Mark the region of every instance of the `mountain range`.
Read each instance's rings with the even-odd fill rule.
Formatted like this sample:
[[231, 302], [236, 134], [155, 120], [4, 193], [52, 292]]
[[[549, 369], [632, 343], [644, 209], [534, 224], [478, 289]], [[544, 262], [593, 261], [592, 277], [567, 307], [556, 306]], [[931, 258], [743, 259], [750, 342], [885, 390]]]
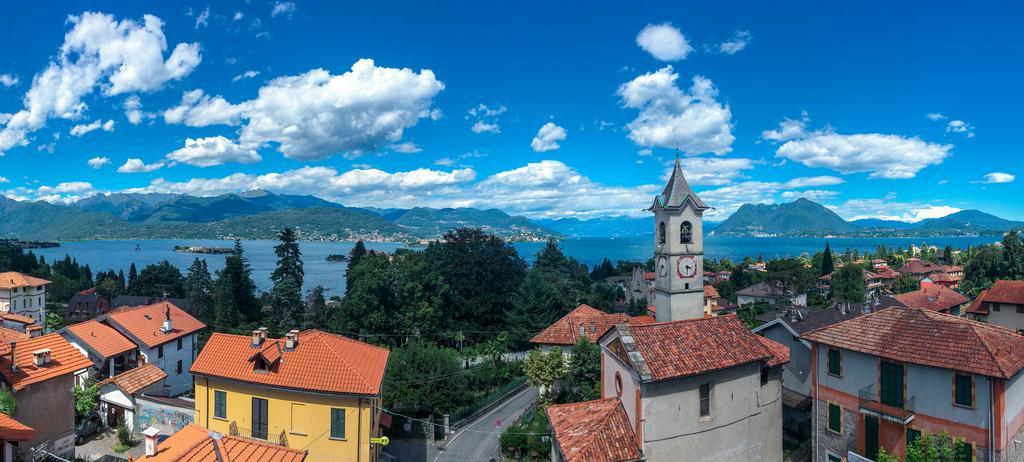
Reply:
[[[609, 217], [584, 220], [573, 218], [531, 220], [522, 216], [514, 216], [497, 209], [451, 208], [399, 208], [350, 207], [308, 195], [288, 195], [255, 190], [242, 193], [205, 197], [171, 194], [119, 193], [93, 196], [68, 205], [10, 200], [0, 195], [0, 236], [32, 240], [145, 239], [223, 239], [227, 238], [272, 239], [284, 224], [294, 227], [304, 240], [354, 240], [413, 241], [436, 238], [448, 230], [459, 227], [477, 227], [511, 240], [538, 240], [557, 236], [580, 237], [644, 237], [654, 233], [650, 217]], [[921, 236], [999, 234], [1012, 229], [1024, 228], [1024, 222], [1007, 220], [976, 210], [964, 210], [944, 217], [928, 219], [913, 223], [872, 218], [846, 221], [830, 209], [813, 201], [802, 198], [793, 202], [777, 204], [744, 204], [723, 222], [704, 222], [704, 233], [715, 236]]]

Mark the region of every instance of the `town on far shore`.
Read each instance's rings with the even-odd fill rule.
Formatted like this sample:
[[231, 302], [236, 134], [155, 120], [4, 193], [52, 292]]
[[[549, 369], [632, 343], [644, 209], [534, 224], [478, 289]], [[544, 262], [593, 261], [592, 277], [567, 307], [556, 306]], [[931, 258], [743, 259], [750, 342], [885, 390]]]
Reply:
[[678, 158], [665, 187], [648, 205], [654, 237], [649, 261], [603, 263], [590, 268], [565, 255], [553, 239], [527, 263], [506, 240], [478, 229], [458, 228], [419, 249], [369, 250], [361, 242], [336, 261], [346, 262], [344, 294], [326, 298], [322, 286], [303, 291], [303, 260], [295, 231], [286, 227], [279, 232], [272, 291], [257, 293], [242, 243], [230, 248], [190, 247], [179, 251], [225, 255], [225, 268], [211, 273], [202, 257], [183, 272], [166, 261], [130, 271], [94, 270], [70, 257], [46, 261], [15, 241], [0, 244], [0, 448], [4, 460], [265, 461], [529, 460], [534, 461], [887, 461], [905, 460], [1010, 461], [1024, 456], [1024, 271], [1024, 245], [1016, 232], [1007, 232], [1000, 243], [964, 249], [922, 247], [836, 252], [827, 243], [815, 255], [784, 259], [704, 260], [703, 213], [710, 208], [689, 186]]

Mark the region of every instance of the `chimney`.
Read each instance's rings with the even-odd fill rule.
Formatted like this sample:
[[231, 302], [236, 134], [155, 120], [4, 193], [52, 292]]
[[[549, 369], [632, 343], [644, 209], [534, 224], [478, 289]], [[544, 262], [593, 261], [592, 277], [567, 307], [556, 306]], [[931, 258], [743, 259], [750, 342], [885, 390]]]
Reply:
[[51, 355], [51, 350], [48, 348], [43, 348], [45, 349], [36, 350], [31, 353], [33, 353], [34, 363], [37, 367], [45, 365], [50, 363]]
[[172, 322], [170, 314], [169, 304], [165, 302], [165, 320], [163, 321], [162, 330], [164, 334], [171, 332], [173, 328]]
[[43, 333], [43, 328], [40, 326], [30, 326], [26, 329], [29, 336], [31, 338], [40, 337]]
[[925, 289], [934, 285], [933, 281], [930, 278], [926, 277], [920, 281], [920, 289]]
[[260, 333], [261, 341], [265, 341], [267, 339], [268, 335], [268, 328], [264, 327], [261, 327], [257, 329]]
[[11, 366], [12, 372], [16, 372], [18, 369], [16, 362], [15, 349], [16, 351], [16, 342], [11, 340], [10, 344], [11, 358], [10, 357], [11, 362]]
[[263, 338], [260, 330], [258, 329], [252, 331], [252, 340], [251, 344], [253, 348], [258, 347], [263, 343]]
[[158, 436], [160, 432], [157, 428], [151, 426], [141, 432], [145, 438], [145, 457], [155, 457], [159, 450]]
[[299, 337], [298, 339], [299, 330], [295, 329], [291, 329], [286, 335], [285, 349], [290, 350], [294, 350], [298, 343]]

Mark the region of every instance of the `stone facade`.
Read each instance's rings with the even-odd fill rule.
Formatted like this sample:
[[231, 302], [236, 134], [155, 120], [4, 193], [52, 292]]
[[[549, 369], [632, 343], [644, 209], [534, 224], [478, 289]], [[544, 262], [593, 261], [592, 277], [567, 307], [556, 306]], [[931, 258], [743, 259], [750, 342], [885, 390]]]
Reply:
[[829, 462], [828, 453], [845, 458], [848, 451], [858, 452], [857, 428], [859, 415], [857, 410], [842, 409], [842, 432], [838, 434], [828, 429], [828, 402], [817, 399], [814, 403], [815, 410], [813, 417], [814, 432], [816, 436], [813, 441], [814, 461]]

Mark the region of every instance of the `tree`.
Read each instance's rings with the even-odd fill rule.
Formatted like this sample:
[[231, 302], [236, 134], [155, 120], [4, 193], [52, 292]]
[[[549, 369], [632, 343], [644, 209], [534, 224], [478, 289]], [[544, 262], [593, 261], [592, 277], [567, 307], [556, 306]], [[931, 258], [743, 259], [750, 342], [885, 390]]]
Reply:
[[615, 268], [607, 257], [605, 257], [600, 264], [596, 265], [590, 274], [591, 278], [594, 282], [600, 282], [609, 277], [617, 274]]
[[812, 270], [805, 268], [802, 262], [796, 259], [781, 259], [769, 261], [766, 267], [766, 271], [765, 279], [782, 287], [784, 293], [788, 295], [805, 292], [813, 286], [815, 281]]
[[166, 294], [170, 297], [181, 297], [184, 291], [183, 286], [184, 280], [180, 271], [166, 260], [159, 263], [149, 265], [143, 268], [139, 274], [136, 282], [137, 286], [133, 293], [137, 295], [148, 297], [160, 297]]
[[352, 282], [349, 270], [357, 265], [362, 258], [368, 253], [362, 240], [360, 238], [350, 252], [346, 273], [346, 295], [347, 295]]
[[1001, 247], [993, 245], [986, 245], [975, 248], [964, 269], [964, 276], [961, 282], [960, 291], [972, 297], [976, 296], [980, 291], [989, 288], [995, 280], [1001, 277], [1006, 264], [1003, 255], [1003, 251]]
[[1011, 231], [1003, 237], [1003, 261], [1000, 270], [1000, 278], [1007, 279], [1017, 280], [1024, 279], [1024, 245], [1017, 231]]
[[600, 362], [601, 350], [599, 346], [591, 342], [586, 337], [582, 337], [573, 346], [568, 368], [565, 374], [565, 387], [568, 394], [568, 402], [581, 402], [600, 398], [601, 367]]
[[427, 406], [435, 413], [448, 413], [458, 408], [465, 399], [464, 387], [465, 377], [458, 355], [454, 350], [443, 348], [422, 340], [414, 340], [401, 347], [391, 350], [388, 367], [388, 373], [384, 375], [382, 401], [386, 407], [401, 406]]
[[256, 319], [260, 310], [255, 293], [255, 286], [251, 277], [251, 270], [245, 257], [240, 241], [236, 240], [233, 251], [225, 257], [225, 267], [217, 272], [217, 278], [214, 291], [214, 320], [215, 330], [236, 329], [240, 323]]
[[76, 386], [74, 389], [74, 402], [76, 417], [84, 416], [95, 409], [98, 403], [99, 391], [99, 384], [91, 380], [83, 386]]
[[614, 287], [602, 281], [592, 284], [591, 289], [585, 300], [587, 304], [606, 312], [612, 312], [616, 304], [625, 299], [625, 294], [620, 287]]
[[394, 334], [399, 324], [400, 313], [394, 289], [392, 264], [387, 255], [372, 253], [361, 258], [357, 265], [348, 267], [351, 284], [347, 289], [348, 293], [343, 299], [339, 309], [331, 315], [330, 330], [348, 335], [383, 335], [383, 341], [400, 340], [388, 336]]
[[135, 265], [133, 261], [130, 266], [127, 282], [129, 293], [133, 295], [137, 295], [136, 291], [136, 287], [138, 276], [137, 270]]
[[[526, 277], [516, 293], [514, 300], [507, 312], [506, 319], [513, 334], [513, 343], [518, 347], [526, 347], [526, 341], [535, 334], [578, 306], [590, 295], [587, 289], [591, 284], [586, 267], [575, 260], [565, 256], [554, 241], [549, 241], [536, 256], [535, 264], [528, 270]], [[603, 281], [594, 285], [607, 286]]]
[[0, 391], [0, 413], [13, 417], [17, 414], [17, 401], [12, 391], [7, 388], [2, 388]]
[[892, 291], [896, 294], [901, 294], [915, 291], [920, 289], [920, 281], [912, 275], [908, 274], [901, 274], [895, 281], [892, 287]]
[[833, 272], [830, 286], [831, 294], [834, 299], [841, 300], [850, 303], [864, 303], [866, 300], [866, 285], [864, 280], [862, 268], [858, 265], [849, 263]]
[[60, 313], [56, 312], [52, 310], [48, 310], [44, 323], [46, 332], [52, 332], [56, 331], [65, 327], [65, 320], [64, 316]]
[[826, 242], [826, 245], [822, 255], [821, 269], [820, 274], [822, 276], [830, 274], [834, 271], [834, 267], [833, 256], [828, 242]]
[[207, 324], [213, 324], [215, 320], [213, 309], [213, 295], [214, 283], [205, 259], [195, 258], [192, 264], [187, 271], [184, 286], [185, 294], [191, 305], [194, 309], [196, 315]]
[[271, 310], [273, 325], [281, 332], [289, 330], [297, 325], [296, 319], [303, 310], [301, 295], [304, 273], [301, 254], [294, 231], [286, 226], [277, 236], [280, 242], [274, 249], [278, 259], [277, 266], [270, 276], [274, 284], [271, 293]]
[[546, 352], [539, 349], [534, 349], [529, 352], [523, 363], [523, 371], [530, 385], [539, 388], [542, 392], [542, 401], [549, 404], [554, 398], [553, 383], [565, 376], [565, 363], [561, 351], [557, 349], [552, 349]]
[[308, 291], [306, 301], [304, 305], [305, 309], [302, 322], [302, 329], [319, 329], [324, 326], [327, 315], [327, 307], [324, 295], [325, 290], [323, 286], [317, 285]]

